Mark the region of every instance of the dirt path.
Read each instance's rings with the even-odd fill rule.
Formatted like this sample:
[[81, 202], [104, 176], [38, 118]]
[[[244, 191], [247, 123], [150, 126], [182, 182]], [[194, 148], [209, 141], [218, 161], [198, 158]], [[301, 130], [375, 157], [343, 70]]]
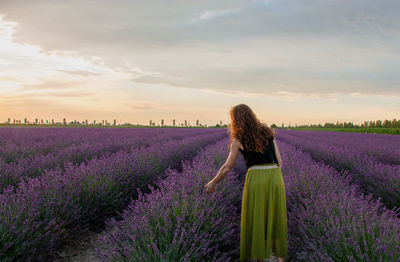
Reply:
[[[91, 243], [91, 240], [96, 240], [98, 235], [103, 232], [98, 232], [88, 231], [82, 239], [78, 240], [71, 241], [69, 244], [59, 251], [57, 253], [58, 258], [54, 259], [53, 262], [103, 262], [95, 256], [95, 252], [94, 248]], [[277, 258], [273, 256], [271, 259], [264, 260], [264, 262], [278, 262]], [[256, 259], [251, 262], [256, 262]]]
[[96, 240], [98, 235], [102, 233], [88, 231], [82, 239], [72, 241], [66, 246], [64, 248], [57, 252], [57, 258], [52, 261], [55, 262], [101, 262], [101, 260], [95, 257], [95, 252], [94, 248], [91, 243], [91, 240]]

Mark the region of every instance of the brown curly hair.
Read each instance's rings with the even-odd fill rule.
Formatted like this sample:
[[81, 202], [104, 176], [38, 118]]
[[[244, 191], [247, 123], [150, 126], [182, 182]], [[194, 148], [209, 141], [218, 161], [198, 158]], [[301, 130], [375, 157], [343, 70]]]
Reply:
[[245, 150], [254, 151], [262, 153], [266, 148], [268, 144], [268, 139], [275, 136], [273, 129], [269, 128], [265, 123], [261, 123], [249, 106], [244, 104], [240, 104], [235, 106], [230, 109], [231, 123], [229, 128], [230, 132], [230, 144], [235, 137], [243, 146]]

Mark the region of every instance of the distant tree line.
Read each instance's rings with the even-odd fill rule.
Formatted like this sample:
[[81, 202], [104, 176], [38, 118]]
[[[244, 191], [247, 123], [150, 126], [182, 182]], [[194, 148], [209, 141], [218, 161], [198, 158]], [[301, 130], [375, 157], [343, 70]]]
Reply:
[[4, 123], [0, 123], [0, 126], [7, 125], [11, 125], [15, 126], [17, 125], [32, 126], [36, 125], [61, 126], [106, 126], [133, 127], [227, 127], [228, 125], [221, 120], [214, 126], [201, 123], [199, 119], [196, 119], [195, 123], [193, 126], [187, 119], [180, 123], [177, 122], [176, 119], [172, 119], [171, 123], [172, 125], [169, 124], [163, 119], [158, 123], [150, 119], [148, 125], [127, 123], [117, 123], [115, 118], [112, 125], [108, 120], [102, 120], [97, 122], [94, 119], [93, 122], [89, 122], [87, 119], [83, 121], [74, 120], [67, 123], [67, 119], [64, 117], [61, 122], [56, 122], [54, 119], [48, 120], [36, 118], [32, 121], [25, 117], [23, 121], [19, 119], [12, 119], [9, 117]]
[[315, 124], [301, 125], [297, 125], [294, 127], [301, 128], [400, 128], [400, 120], [395, 119], [391, 120], [386, 119], [384, 120], [364, 121], [363, 123], [359, 124], [355, 124], [352, 122], [340, 122], [338, 121], [335, 123], [326, 122], [325, 124]]

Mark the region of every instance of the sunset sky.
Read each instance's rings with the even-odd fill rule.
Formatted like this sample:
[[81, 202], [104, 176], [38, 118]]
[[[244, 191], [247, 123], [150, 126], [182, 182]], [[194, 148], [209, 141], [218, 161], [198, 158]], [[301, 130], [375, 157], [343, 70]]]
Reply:
[[0, 0], [0, 122], [5, 122], [8, 117], [18, 119], [54, 119], [61, 122], [63, 117], [72, 120], [103, 120], [147, 124], [150, 119], [159, 124], [162, 118], [168, 125], [175, 118], [178, 124], [186, 119], [193, 125], [198, 118], [203, 124], [214, 125], [220, 121], [229, 122], [229, 108], [242, 102], [250, 106], [261, 120], [269, 124], [307, 124], [343, 121], [359, 122], [370, 120], [400, 118], [400, 2], [381, 0], [338, 1], [332, 0], [307, 1], [243, 0], [216, 1], [162, 0], [129, 1], [115, 0], [96, 0], [44, 1]]

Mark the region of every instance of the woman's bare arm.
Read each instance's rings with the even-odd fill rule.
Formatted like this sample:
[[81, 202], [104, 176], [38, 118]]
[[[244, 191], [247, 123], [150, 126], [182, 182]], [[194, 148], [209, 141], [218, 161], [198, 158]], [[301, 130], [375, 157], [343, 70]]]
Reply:
[[282, 167], [282, 162], [279, 150], [277, 145], [275, 141], [275, 139], [273, 139], [273, 141], [275, 149], [278, 162], [280, 167]]
[[218, 183], [230, 172], [233, 167], [238, 155], [239, 149], [239, 144], [236, 139], [233, 139], [232, 144], [231, 142], [230, 152], [225, 162], [221, 167], [217, 174], [212, 180], [213, 181], [217, 184]]

